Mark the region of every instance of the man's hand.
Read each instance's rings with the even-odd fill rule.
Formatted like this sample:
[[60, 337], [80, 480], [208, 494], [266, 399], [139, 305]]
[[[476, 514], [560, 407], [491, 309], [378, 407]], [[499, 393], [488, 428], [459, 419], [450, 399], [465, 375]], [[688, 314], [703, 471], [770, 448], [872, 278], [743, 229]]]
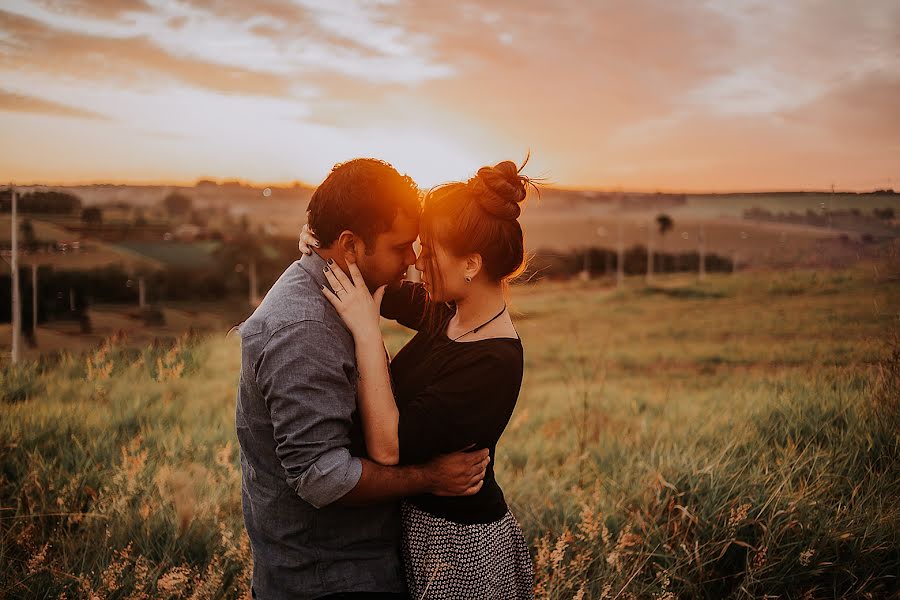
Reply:
[[460, 451], [450, 454], [440, 456], [430, 461], [423, 467], [429, 482], [430, 492], [438, 496], [467, 496], [475, 494], [481, 489], [490, 458], [488, 448], [475, 451]]

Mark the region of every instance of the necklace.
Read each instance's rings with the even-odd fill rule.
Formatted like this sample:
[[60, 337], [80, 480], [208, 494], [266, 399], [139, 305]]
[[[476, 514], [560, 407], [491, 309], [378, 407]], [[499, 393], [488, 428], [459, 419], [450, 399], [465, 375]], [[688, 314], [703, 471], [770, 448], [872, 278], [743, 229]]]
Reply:
[[481, 324], [459, 336], [452, 338], [452, 341], [456, 341], [461, 338], [472, 333], [477, 333], [479, 330], [498, 318], [505, 312], [507, 308], [506, 303], [498, 314]]

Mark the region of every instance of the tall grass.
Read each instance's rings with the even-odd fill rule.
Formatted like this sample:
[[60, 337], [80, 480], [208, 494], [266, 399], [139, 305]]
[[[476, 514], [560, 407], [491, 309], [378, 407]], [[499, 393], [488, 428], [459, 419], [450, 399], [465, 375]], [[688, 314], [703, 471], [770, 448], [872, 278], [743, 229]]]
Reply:
[[[656, 287], [611, 291], [592, 283], [543, 284], [514, 291], [526, 353], [526, 377], [518, 407], [498, 450], [497, 477], [534, 550], [537, 598], [882, 598], [897, 594], [900, 560], [900, 343], [896, 337], [898, 297], [896, 285], [865, 270], [834, 273], [755, 274], [715, 278], [702, 285], [678, 278], [660, 278]], [[0, 372], [0, 597], [193, 598], [246, 596], [252, 559], [242, 524], [233, 407], [239, 362], [236, 340], [184, 338], [135, 351], [116, 338], [84, 356], [66, 356]], [[387, 325], [388, 345], [395, 351], [410, 334]]]
[[251, 562], [249, 546], [241, 525], [237, 452], [230, 416], [233, 409], [235, 345], [184, 338], [171, 345], [158, 345], [136, 353], [112, 341], [83, 357], [64, 356], [40, 377], [40, 395], [4, 405], [0, 436], [0, 500], [0, 597], [54, 597], [129, 598], [242, 596], [247, 588]]

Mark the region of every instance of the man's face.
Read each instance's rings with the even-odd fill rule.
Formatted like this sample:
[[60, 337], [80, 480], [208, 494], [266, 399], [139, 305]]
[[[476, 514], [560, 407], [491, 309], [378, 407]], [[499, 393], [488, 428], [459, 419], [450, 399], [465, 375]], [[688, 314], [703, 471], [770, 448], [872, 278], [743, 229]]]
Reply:
[[363, 251], [356, 252], [356, 261], [370, 291], [374, 291], [379, 287], [386, 284], [398, 284], [404, 277], [410, 265], [414, 264], [416, 260], [413, 244], [418, 236], [418, 219], [399, 212], [390, 230], [376, 236], [373, 243], [374, 248], [365, 247], [361, 239], [359, 244]]

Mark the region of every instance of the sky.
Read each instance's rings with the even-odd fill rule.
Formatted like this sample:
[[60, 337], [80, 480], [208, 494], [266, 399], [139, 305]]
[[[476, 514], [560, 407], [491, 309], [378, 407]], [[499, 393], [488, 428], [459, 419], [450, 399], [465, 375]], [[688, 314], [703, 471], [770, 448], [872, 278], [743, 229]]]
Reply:
[[705, 0], [498, 0], [479, 2], [432, 0], [4, 0], [0, 8], [0, 181], [22, 183], [189, 183], [200, 179], [320, 183], [335, 163], [361, 155], [385, 159], [424, 186], [468, 178], [479, 166], [532, 156], [524, 172], [565, 188], [712, 191], [823, 189], [865, 190], [900, 186], [900, 3], [896, 0]]

